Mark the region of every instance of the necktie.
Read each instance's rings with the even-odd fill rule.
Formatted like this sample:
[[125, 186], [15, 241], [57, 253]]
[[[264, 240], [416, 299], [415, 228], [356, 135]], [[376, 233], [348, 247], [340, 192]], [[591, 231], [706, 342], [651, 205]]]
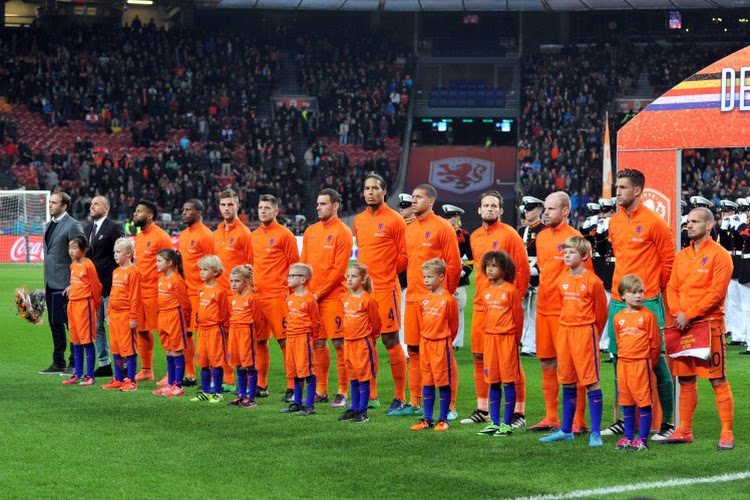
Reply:
[[92, 226], [92, 228], [89, 240], [90, 245], [92, 245], [94, 241], [95, 237], [97, 233], [97, 225], [95, 222]]

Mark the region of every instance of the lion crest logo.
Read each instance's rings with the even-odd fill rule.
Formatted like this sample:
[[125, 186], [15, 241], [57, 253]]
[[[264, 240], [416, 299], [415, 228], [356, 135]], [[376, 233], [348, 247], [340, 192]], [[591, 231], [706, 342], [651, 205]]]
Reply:
[[442, 190], [458, 194], [462, 194], [484, 189], [492, 185], [495, 181], [494, 176], [495, 164], [491, 161], [473, 157], [451, 157], [432, 161], [430, 165], [430, 183]]

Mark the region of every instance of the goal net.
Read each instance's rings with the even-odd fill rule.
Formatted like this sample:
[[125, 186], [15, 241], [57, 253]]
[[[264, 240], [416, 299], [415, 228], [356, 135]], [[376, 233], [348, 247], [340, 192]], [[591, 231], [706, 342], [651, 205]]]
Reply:
[[0, 263], [12, 263], [43, 262], [43, 241], [45, 225], [50, 218], [48, 204], [51, 191], [6, 190], [0, 192]]

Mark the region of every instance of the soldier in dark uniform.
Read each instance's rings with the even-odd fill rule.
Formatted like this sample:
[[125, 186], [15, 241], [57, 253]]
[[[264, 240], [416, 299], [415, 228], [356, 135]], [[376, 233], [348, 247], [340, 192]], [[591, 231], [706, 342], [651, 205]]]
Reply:
[[[690, 199], [691, 210], [697, 208], [705, 208], [709, 210], [713, 213], [714, 211], [714, 203], [710, 200], [702, 196], [692, 196]], [[716, 242], [718, 238], [718, 225], [714, 225], [714, 227], [711, 232], [711, 238]], [[686, 246], [685, 241], [682, 242], [683, 249]], [[687, 243], [689, 244], [689, 238]]]
[[735, 252], [735, 234], [738, 224], [733, 224], [733, 219], [737, 213], [738, 204], [731, 200], [722, 199], [719, 206], [720, 217], [717, 221], [718, 231], [718, 242], [731, 256], [734, 267], [732, 277], [727, 291], [725, 309], [725, 323], [727, 336], [731, 336], [732, 340], [728, 345], [738, 345], [745, 341], [744, 334], [744, 322], [741, 317], [740, 303], [739, 276], [741, 268], [742, 252]]
[[456, 299], [459, 310], [459, 325], [458, 332], [453, 344], [455, 350], [460, 349], [464, 344], [465, 322], [464, 311], [467, 301], [467, 287], [469, 284], [469, 276], [473, 269], [474, 262], [469, 240], [469, 232], [465, 229], [461, 227], [461, 216], [466, 212], [459, 207], [449, 204], [444, 204], [442, 207], [443, 215], [450, 223], [456, 233], [459, 245], [459, 250], [462, 260], [462, 270], [457, 289], [454, 295]]
[[532, 196], [525, 196], [522, 198], [523, 206], [522, 214], [524, 224], [517, 230], [525, 244], [531, 270], [531, 276], [529, 285], [526, 295], [523, 299], [524, 319], [524, 326], [522, 340], [522, 355], [535, 355], [536, 351], [535, 336], [535, 324], [537, 289], [539, 285], [539, 271], [537, 263], [536, 240], [537, 235], [546, 227], [541, 220], [541, 216], [544, 205], [543, 201]]
[[[411, 223], [415, 220], [415, 217], [412, 206], [412, 195], [407, 193], [401, 193], [399, 196], [399, 206], [398, 210], [400, 214], [404, 219], [407, 225]], [[401, 288], [401, 324], [399, 335], [401, 344], [406, 352], [406, 344], [404, 338], [404, 324], [405, 302], [407, 283], [407, 271], [405, 270], [398, 274], [398, 277]]]
[[681, 212], [680, 237], [681, 247], [686, 248], [690, 244], [690, 240], [687, 233], [687, 216], [690, 210], [689, 204], [685, 201], [681, 199]]
[[[750, 218], [750, 197], [736, 200], [738, 206], [736, 215], [732, 217], [732, 222], [735, 226], [735, 248], [742, 252], [741, 257], [740, 272], [738, 277], [740, 297], [740, 317], [743, 323], [743, 332], [746, 343], [750, 334], [750, 225], [748, 225], [748, 218]], [[740, 352], [741, 355], [750, 355], [750, 350]]]
[[[609, 301], [611, 297], [612, 282], [615, 263], [615, 259], [609, 234], [609, 221], [616, 212], [616, 200], [611, 198], [600, 198], [599, 201], [600, 210], [594, 234], [594, 242], [592, 247], [593, 253], [592, 263], [596, 274], [602, 280], [608, 300]], [[602, 335], [600, 342], [600, 349], [607, 351], [609, 349], [609, 335]], [[604, 359], [605, 363], [611, 359]]]

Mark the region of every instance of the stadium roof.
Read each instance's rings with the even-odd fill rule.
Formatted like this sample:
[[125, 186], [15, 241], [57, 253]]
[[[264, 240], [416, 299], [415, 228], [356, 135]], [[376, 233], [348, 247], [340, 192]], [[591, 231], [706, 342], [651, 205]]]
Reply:
[[627, 10], [664, 9], [705, 9], [750, 7], [750, 0], [217, 0], [207, 1], [220, 7], [270, 9], [334, 10], [369, 11], [381, 8], [386, 11], [560, 11]]

